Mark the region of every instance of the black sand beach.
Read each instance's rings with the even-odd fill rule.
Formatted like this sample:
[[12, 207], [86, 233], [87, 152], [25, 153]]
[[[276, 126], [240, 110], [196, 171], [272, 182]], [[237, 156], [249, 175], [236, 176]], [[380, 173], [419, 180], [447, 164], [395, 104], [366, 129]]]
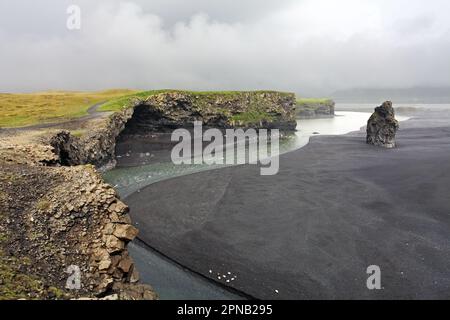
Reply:
[[[257, 166], [241, 166], [200, 173], [154, 184], [127, 198], [133, 219], [141, 230], [140, 239], [178, 262], [215, 280], [235, 288], [257, 298], [273, 299], [412, 299], [450, 298], [450, 117], [448, 113], [416, 115], [417, 118], [402, 124], [397, 140], [399, 148], [388, 150], [366, 145], [363, 131], [344, 136], [316, 137], [303, 149], [281, 156], [279, 175], [262, 177]], [[366, 288], [366, 268], [371, 265], [381, 266], [383, 290], [371, 291]], [[232, 275], [237, 275], [233, 282], [227, 283]]]

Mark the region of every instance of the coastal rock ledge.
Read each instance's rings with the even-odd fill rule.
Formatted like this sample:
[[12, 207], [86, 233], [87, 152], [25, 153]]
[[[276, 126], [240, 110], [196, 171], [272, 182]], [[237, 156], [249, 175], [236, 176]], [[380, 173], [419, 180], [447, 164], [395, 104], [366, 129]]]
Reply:
[[127, 206], [120, 201], [114, 189], [104, 182], [93, 166], [59, 167], [46, 167], [36, 164], [17, 164], [0, 158], [0, 299], [98, 299], [108, 297], [123, 300], [154, 300], [157, 296], [149, 285], [138, 284], [139, 276], [132, 259], [128, 253], [127, 244], [137, 236], [138, 230], [132, 225]]
[[174, 91], [149, 96], [148, 98], [140, 100], [134, 102], [134, 115], [126, 125], [125, 134], [145, 134], [151, 132], [169, 132], [177, 128], [191, 128], [194, 121], [201, 121], [205, 127], [222, 129], [233, 128], [278, 129], [289, 131], [295, 130], [297, 125], [295, 117], [295, 95], [291, 93], [274, 92], [270, 91], [240, 92], [195, 92]]
[[391, 101], [385, 101], [381, 106], [376, 108], [375, 111], [368, 121], [367, 130], [367, 143], [369, 144], [386, 148], [396, 148], [396, 139], [395, 141], [396, 134], [399, 128], [399, 122], [395, 118], [395, 112]]

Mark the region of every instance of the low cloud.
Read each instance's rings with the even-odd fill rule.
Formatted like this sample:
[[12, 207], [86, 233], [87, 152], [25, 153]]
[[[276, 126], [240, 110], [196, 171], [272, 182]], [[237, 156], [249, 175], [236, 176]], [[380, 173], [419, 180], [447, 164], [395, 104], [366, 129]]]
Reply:
[[[292, 91], [307, 95], [328, 93], [338, 89], [353, 87], [399, 87], [421, 85], [450, 85], [450, 23], [445, 16], [450, 7], [447, 1], [431, 0], [426, 4], [422, 1], [406, 1], [328, 0], [272, 2], [259, 10], [252, 11], [249, 5], [241, 12], [238, 5], [227, 1], [226, 10], [221, 11], [220, 6], [199, 0], [195, 11], [184, 0], [171, 5], [156, 1], [153, 9], [143, 2], [100, 1], [93, 4], [82, 2], [82, 28], [78, 31], [65, 30], [65, 8], [60, 3], [61, 12], [44, 7], [52, 2], [47, 0], [27, 29], [27, 19], [9, 18], [4, 25], [0, 24], [0, 39], [2, 46], [0, 53], [0, 91], [31, 91], [51, 89], [90, 90], [119, 87], [148, 89], [157, 88], [216, 89], [275, 89]], [[48, 23], [33, 30], [32, 26], [41, 12], [49, 14]], [[232, 8], [241, 14], [235, 18]], [[259, 1], [249, 1], [257, 7]], [[15, 30], [14, 21], [20, 26]]]

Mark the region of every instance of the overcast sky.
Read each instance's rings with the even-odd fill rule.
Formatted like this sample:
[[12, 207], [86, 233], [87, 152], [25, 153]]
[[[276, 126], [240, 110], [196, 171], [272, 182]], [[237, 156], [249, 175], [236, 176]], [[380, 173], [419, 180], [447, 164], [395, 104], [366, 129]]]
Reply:
[[[291, 91], [306, 95], [327, 94], [339, 89], [361, 87], [450, 86], [450, 0], [242, 0], [238, 1], [222, 0], [95, 0], [0, 0], [0, 92], [17, 92], [55, 89], [88, 90], [110, 88], [126, 88], [149, 89], [159, 88], [214, 89], [274, 89]], [[77, 4], [81, 9], [81, 29], [71, 31], [66, 28], [67, 8], [71, 4]]]

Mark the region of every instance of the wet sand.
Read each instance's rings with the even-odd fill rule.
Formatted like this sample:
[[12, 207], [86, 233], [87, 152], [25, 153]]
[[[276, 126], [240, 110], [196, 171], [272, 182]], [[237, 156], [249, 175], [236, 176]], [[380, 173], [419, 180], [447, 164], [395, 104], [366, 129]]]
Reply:
[[[305, 148], [280, 156], [280, 173], [276, 176], [262, 177], [257, 166], [240, 166], [205, 172], [161, 182], [147, 187], [127, 198], [133, 219], [141, 230], [140, 239], [180, 263], [214, 280], [261, 299], [388, 299], [393, 298], [410, 299], [450, 298], [450, 196], [450, 115], [446, 114], [427, 114], [425, 119], [411, 120], [403, 124], [398, 136], [398, 149], [386, 150], [366, 145], [363, 131], [344, 136], [315, 137]], [[371, 291], [366, 288], [366, 268], [371, 265], [381, 266], [383, 290]], [[237, 275], [233, 282], [227, 275]]]

